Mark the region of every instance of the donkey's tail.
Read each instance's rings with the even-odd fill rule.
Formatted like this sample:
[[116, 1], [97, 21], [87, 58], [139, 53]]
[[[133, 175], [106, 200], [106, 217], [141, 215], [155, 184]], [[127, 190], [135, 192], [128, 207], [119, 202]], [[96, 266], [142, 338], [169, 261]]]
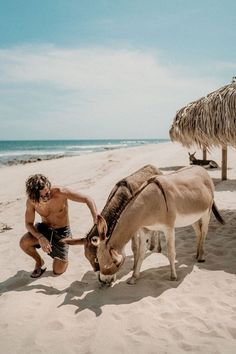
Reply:
[[221, 215], [220, 214], [218, 209], [214, 201], [213, 200], [212, 210], [214, 214], [214, 215], [218, 221], [222, 224], [225, 224], [225, 222]]

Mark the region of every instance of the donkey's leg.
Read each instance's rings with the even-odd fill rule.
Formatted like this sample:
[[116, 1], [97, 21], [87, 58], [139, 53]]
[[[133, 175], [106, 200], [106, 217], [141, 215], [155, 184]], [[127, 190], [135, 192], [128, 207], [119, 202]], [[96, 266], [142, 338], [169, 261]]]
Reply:
[[165, 234], [167, 245], [168, 257], [170, 262], [171, 272], [171, 280], [176, 280], [177, 278], [175, 267], [175, 254], [176, 256], [175, 249], [175, 233], [174, 228], [169, 228], [164, 232]]
[[196, 236], [197, 251], [196, 256], [197, 261], [199, 257], [199, 255], [200, 243], [202, 231], [202, 223], [201, 219], [199, 220], [192, 225], [193, 228], [195, 232]]
[[149, 246], [150, 251], [154, 251], [155, 252], [161, 253], [162, 249], [161, 244], [161, 235], [160, 231], [150, 231], [150, 248]]
[[133, 253], [134, 261], [133, 270], [135, 269], [138, 261], [139, 251], [140, 243], [140, 239], [139, 232], [138, 232], [132, 237], [131, 242], [131, 248]]
[[197, 238], [197, 253], [196, 257], [199, 263], [200, 262], [205, 262], [204, 251], [205, 240], [208, 230], [209, 223], [210, 219], [210, 212], [206, 212], [199, 221], [192, 225], [195, 231]]
[[[135, 253], [137, 250], [137, 254], [136, 252], [135, 257], [134, 268], [132, 276], [127, 282], [127, 283], [132, 285], [135, 284], [136, 280], [139, 278], [141, 266], [143, 261], [145, 257], [146, 249], [146, 243], [147, 237], [149, 237], [143, 229], [140, 229], [139, 232], [139, 237], [137, 236], [139, 243], [139, 245], [138, 250], [136, 247]], [[133, 238], [135, 243], [136, 241], [137, 243], [137, 239]], [[132, 242], [133, 244], [133, 239]]]
[[205, 262], [204, 252], [205, 240], [208, 230], [209, 223], [210, 219], [210, 212], [207, 212], [201, 219], [202, 223], [201, 228], [201, 236], [198, 248], [198, 262]]
[[160, 253], [162, 252], [161, 239], [161, 232], [160, 231], [156, 232], [158, 233], [157, 237], [158, 243], [157, 252]]

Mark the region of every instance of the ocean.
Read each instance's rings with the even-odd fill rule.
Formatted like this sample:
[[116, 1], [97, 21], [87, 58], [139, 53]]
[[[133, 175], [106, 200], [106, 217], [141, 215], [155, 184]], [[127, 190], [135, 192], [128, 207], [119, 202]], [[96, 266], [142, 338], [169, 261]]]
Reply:
[[136, 146], [147, 144], [157, 144], [169, 141], [168, 139], [117, 139], [107, 140], [109, 139], [101, 140], [102, 139], [97, 140], [93, 139], [93, 140], [37, 140], [0, 141], [0, 167], [33, 162], [52, 159], [79, 155], [102, 151], [110, 149], [115, 149]]

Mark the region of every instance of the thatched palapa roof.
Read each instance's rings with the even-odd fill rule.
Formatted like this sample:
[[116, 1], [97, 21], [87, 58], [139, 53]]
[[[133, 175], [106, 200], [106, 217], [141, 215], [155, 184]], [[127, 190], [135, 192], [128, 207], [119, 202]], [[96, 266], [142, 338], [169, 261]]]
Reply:
[[204, 156], [206, 156], [206, 151], [215, 146], [219, 146], [222, 147], [222, 179], [227, 179], [227, 147], [228, 145], [236, 147], [236, 78], [234, 77], [231, 83], [189, 104], [178, 111], [175, 117], [171, 128], [169, 132], [171, 140], [179, 142], [184, 146], [190, 148], [193, 144], [204, 150]]
[[214, 146], [225, 146], [230, 145], [236, 148], [236, 82], [231, 83], [189, 104], [178, 111], [175, 117], [169, 133], [172, 141], [178, 141], [184, 146], [189, 147], [195, 144], [200, 148], [207, 149]]

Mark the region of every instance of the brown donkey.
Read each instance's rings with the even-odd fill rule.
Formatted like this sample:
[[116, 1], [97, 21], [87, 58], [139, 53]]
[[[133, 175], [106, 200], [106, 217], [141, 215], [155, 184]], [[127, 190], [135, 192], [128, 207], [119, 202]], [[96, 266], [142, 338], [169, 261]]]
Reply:
[[171, 271], [171, 280], [177, 279], [175, 267], [175, 228], [192, 225], [197, 237], [197, 250], [196, 257], [199, 262], [204, 262], [204, 244], [210, 218], [211, 210], [219, 222], [223, 224], [224, 222], [214, 202], [214, 186], [212, 180], [205, 169], [199, 166], [189, 166], [170, 174], [152, 177], [140, 187], [140, 188], [129, 201], [122, 213], [111, 235], [107, 238], [107, 225], [106, 221], [103, 217], [99, 216], [98, 226], [99, 238], [91, 240], [97, 248], [97, 257], [100, 269], [100, 280], [106, 283], [110, 283], [115, 279], [115, 275], [123, 263], [125, 258], [124, 248], [132, 236], [138, 232], [141, 228], [145, 227], [151, 230], [155, 230], [162, 231], [165, 235]]

